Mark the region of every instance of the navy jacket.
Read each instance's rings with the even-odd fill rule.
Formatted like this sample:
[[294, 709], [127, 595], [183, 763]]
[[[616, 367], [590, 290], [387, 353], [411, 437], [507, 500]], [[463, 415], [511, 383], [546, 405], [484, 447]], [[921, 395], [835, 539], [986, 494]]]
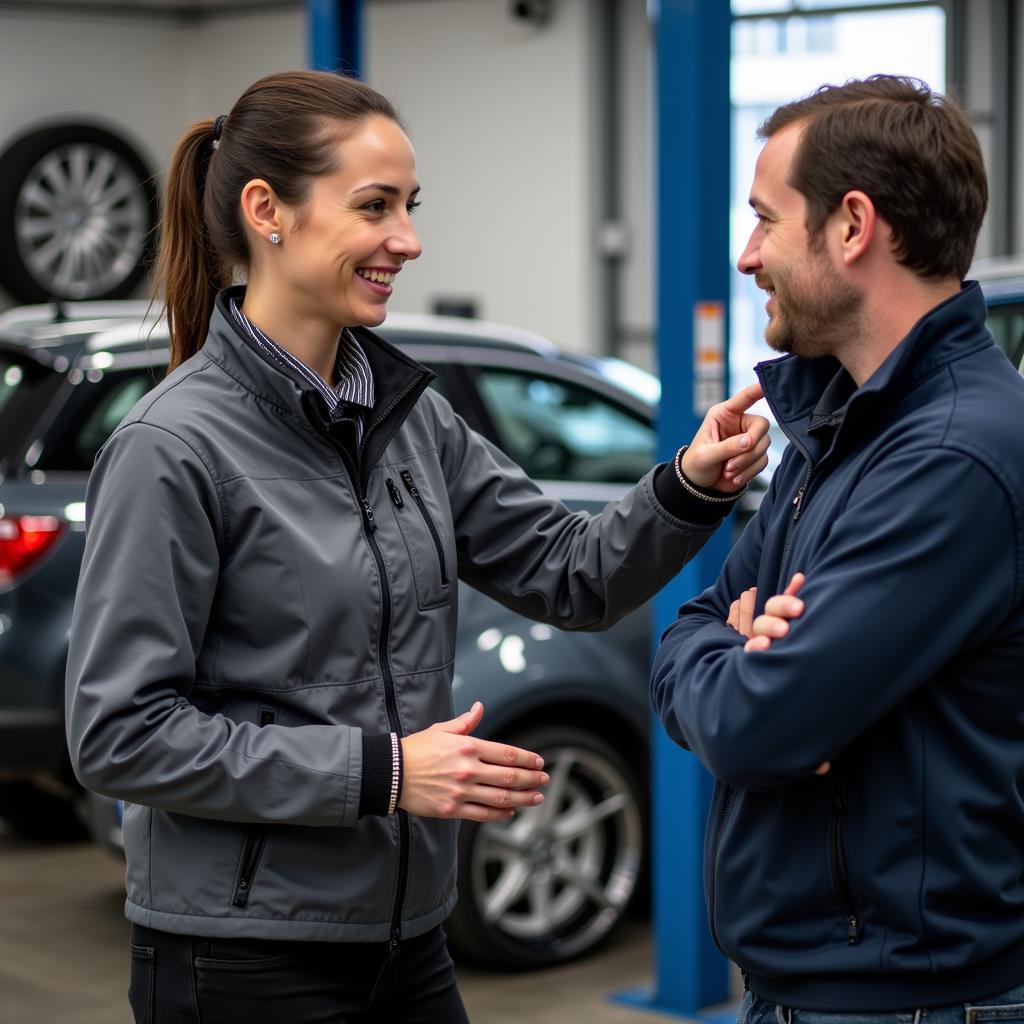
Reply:
[[[785, 357], [757, 367], [769, 404], [791, 441], [758, 514], [733, 549], [715, 586], [685, 606], [665, 635], [653, 670], [652, 699], [670, 737], [694, 752], [717, 779], [705, 840], [705, 886], [711, 929], [721, 950], [743, 968], [754, 993], [790, 1007], [825, 1010], [891, 1010], [942, 1005], [998, 992], [1024, 981], [1024, 382], [990, 338], [981, 288], [973, 282], [925, 315], [860, 390], [835, 361]], [[742, 636], [725, 624], [730, 604], [746, 587], [758, 586], [758, 611], [798, 570], [806, 573], [804, 613], [768, 652], [744, 653]], [[834, 767], [822, 778], [813, 771], [825, 759]]]

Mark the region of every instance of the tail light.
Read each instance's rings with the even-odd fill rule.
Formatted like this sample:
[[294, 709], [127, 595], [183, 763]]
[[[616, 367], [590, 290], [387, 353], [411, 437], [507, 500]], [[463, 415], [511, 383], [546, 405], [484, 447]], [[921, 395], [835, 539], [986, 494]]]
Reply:
[[53, 516], [17, 516], [5, 515], [0, 518], [0, 585], [11, 582], [42, 556], [55, 542], [65, 527], [62, 521]]

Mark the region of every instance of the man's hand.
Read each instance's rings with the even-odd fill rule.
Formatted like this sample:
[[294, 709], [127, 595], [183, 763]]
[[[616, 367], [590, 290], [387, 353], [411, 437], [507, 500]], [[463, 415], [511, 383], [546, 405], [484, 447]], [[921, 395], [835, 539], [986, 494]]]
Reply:
[[484, 705], [477, 701], [470, 710], [450, 721], [439, 723], [402, 739], [403, 781], [399, 807], [418, 816], [462, 819], [481, 822], [505, 819], [514, 815], [516, 807], [535, 806], [545, 799], [537, 788], [548, 783], [549, 777], [543, 770], [543, 759], [534, 753], [505, 744], [481, 740], [468, 735], [481, 723]]
[[761, 386], [757, 382], [743, 389], [725, 401], [711, 408], [683, 456], [681, 463], [683, 474], [696, 486], [733, 494], [768, 465], [767, 452], [770, 442], [768, 434], [769, 422], [764, 416], [747, 414], [747, 410], [764, 396]]
[[[727, 624], [748, 638], [744, 647], [745, 651], [764, 651], [770, 648], [774, 640], [783, 638], [790, 631], [789, 621], [800, 616], [804, 609], [804, 602], [796, 596], [805, 581], [804, 573], [795, 573], [783, 594], [770, 598], [766, 603], [765, 612], [755, 619], [753, 615], [757, 591], [755, 587], [746, 590], [731, 604]], [[825, 761], [815, 769], [815, 775], [825, 775], [831, 770], [830, 762]]]
[[780, 639], [787, 635], [790, 629], [789, 621], [800, 616], [804, 609], [804, 602], [796, 596], [805, 581], [804, 574], [796, 572], [782, 594], [768, 599], [764, 613], [753, 620], [751, 632], [744, 649], [748, 651], [759, 651], [768, 650], [774, 640]]
[[757, 587], [752, 587], [742, 593], [739, 598], [732, 602], [729, 615], [726, 623], [747, 638], [753, 637], [753, 622], [757, 591]]

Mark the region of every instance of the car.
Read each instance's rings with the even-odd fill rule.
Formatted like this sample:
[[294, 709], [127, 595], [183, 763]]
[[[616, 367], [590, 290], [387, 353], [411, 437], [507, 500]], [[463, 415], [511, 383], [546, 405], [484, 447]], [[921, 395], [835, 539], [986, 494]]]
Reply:
[[1007, 258], [1001, 257], [976, 261], [969, 276], [980, 281], [988, 308], [988, 323], [996, 341], [1019, 372], [1024, 373], [1024, 257]]
[[[447, 925], [452, 945], [464, 957], [502, 968], [554, 963], [585, 953], [612, 931], [642, 888], [647, 842], [649, 607], [633, 613], [604, 634], [567, 633], [526, 620], [467, 587], [461, 589], [454, 694], [457, 712], [482, 699], [486, 734], [542, 753], [552, 778], [547, 802], [505, 824], [463, 825], [460, 835], [460, 905]], [[120, 845], [119, 805], [81, 792], [70, 769], [63, 730], [63, 681], [71, 614], [84, 540], [86, 482], [96, 451], [127, 412], [159, 380], [168, 359], [166, 329], [139, 301], [25, 306], [0, 316], [0, 779], [0, 812], [14, 828], [37, 835], [81, 834], [83, 816], [102, 842]], [[655, 462], [654, 422], [659, 392], [657, 379], [620, 361], [561, 353], [552, 343], [527, 331], [466, 319], [394, 314], [379, 332], [437, 372], [435, 386], [471, 425], [511, 455], [545, 489], [575, 508], [595, 510], [627, 491]]]

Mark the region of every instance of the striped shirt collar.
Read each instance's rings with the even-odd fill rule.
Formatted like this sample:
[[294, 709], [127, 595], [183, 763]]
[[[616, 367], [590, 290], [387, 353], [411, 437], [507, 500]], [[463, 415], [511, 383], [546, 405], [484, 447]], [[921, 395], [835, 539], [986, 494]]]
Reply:
[[346, 402], [371, 410], [374, 403], [374, 384], [370, 364], [360, 344], [349, 329], [343, 329], [339, 343], [336, 371], [338, 383], [334, 388], [317, 373], [273, 340], [247, 318], [240, 308], [240, 299], [232, 296], [229, 305], [238, 325], [259, 349], [282, 367], [302, 388], [313, 388], [322, 396], [333, 418]]

